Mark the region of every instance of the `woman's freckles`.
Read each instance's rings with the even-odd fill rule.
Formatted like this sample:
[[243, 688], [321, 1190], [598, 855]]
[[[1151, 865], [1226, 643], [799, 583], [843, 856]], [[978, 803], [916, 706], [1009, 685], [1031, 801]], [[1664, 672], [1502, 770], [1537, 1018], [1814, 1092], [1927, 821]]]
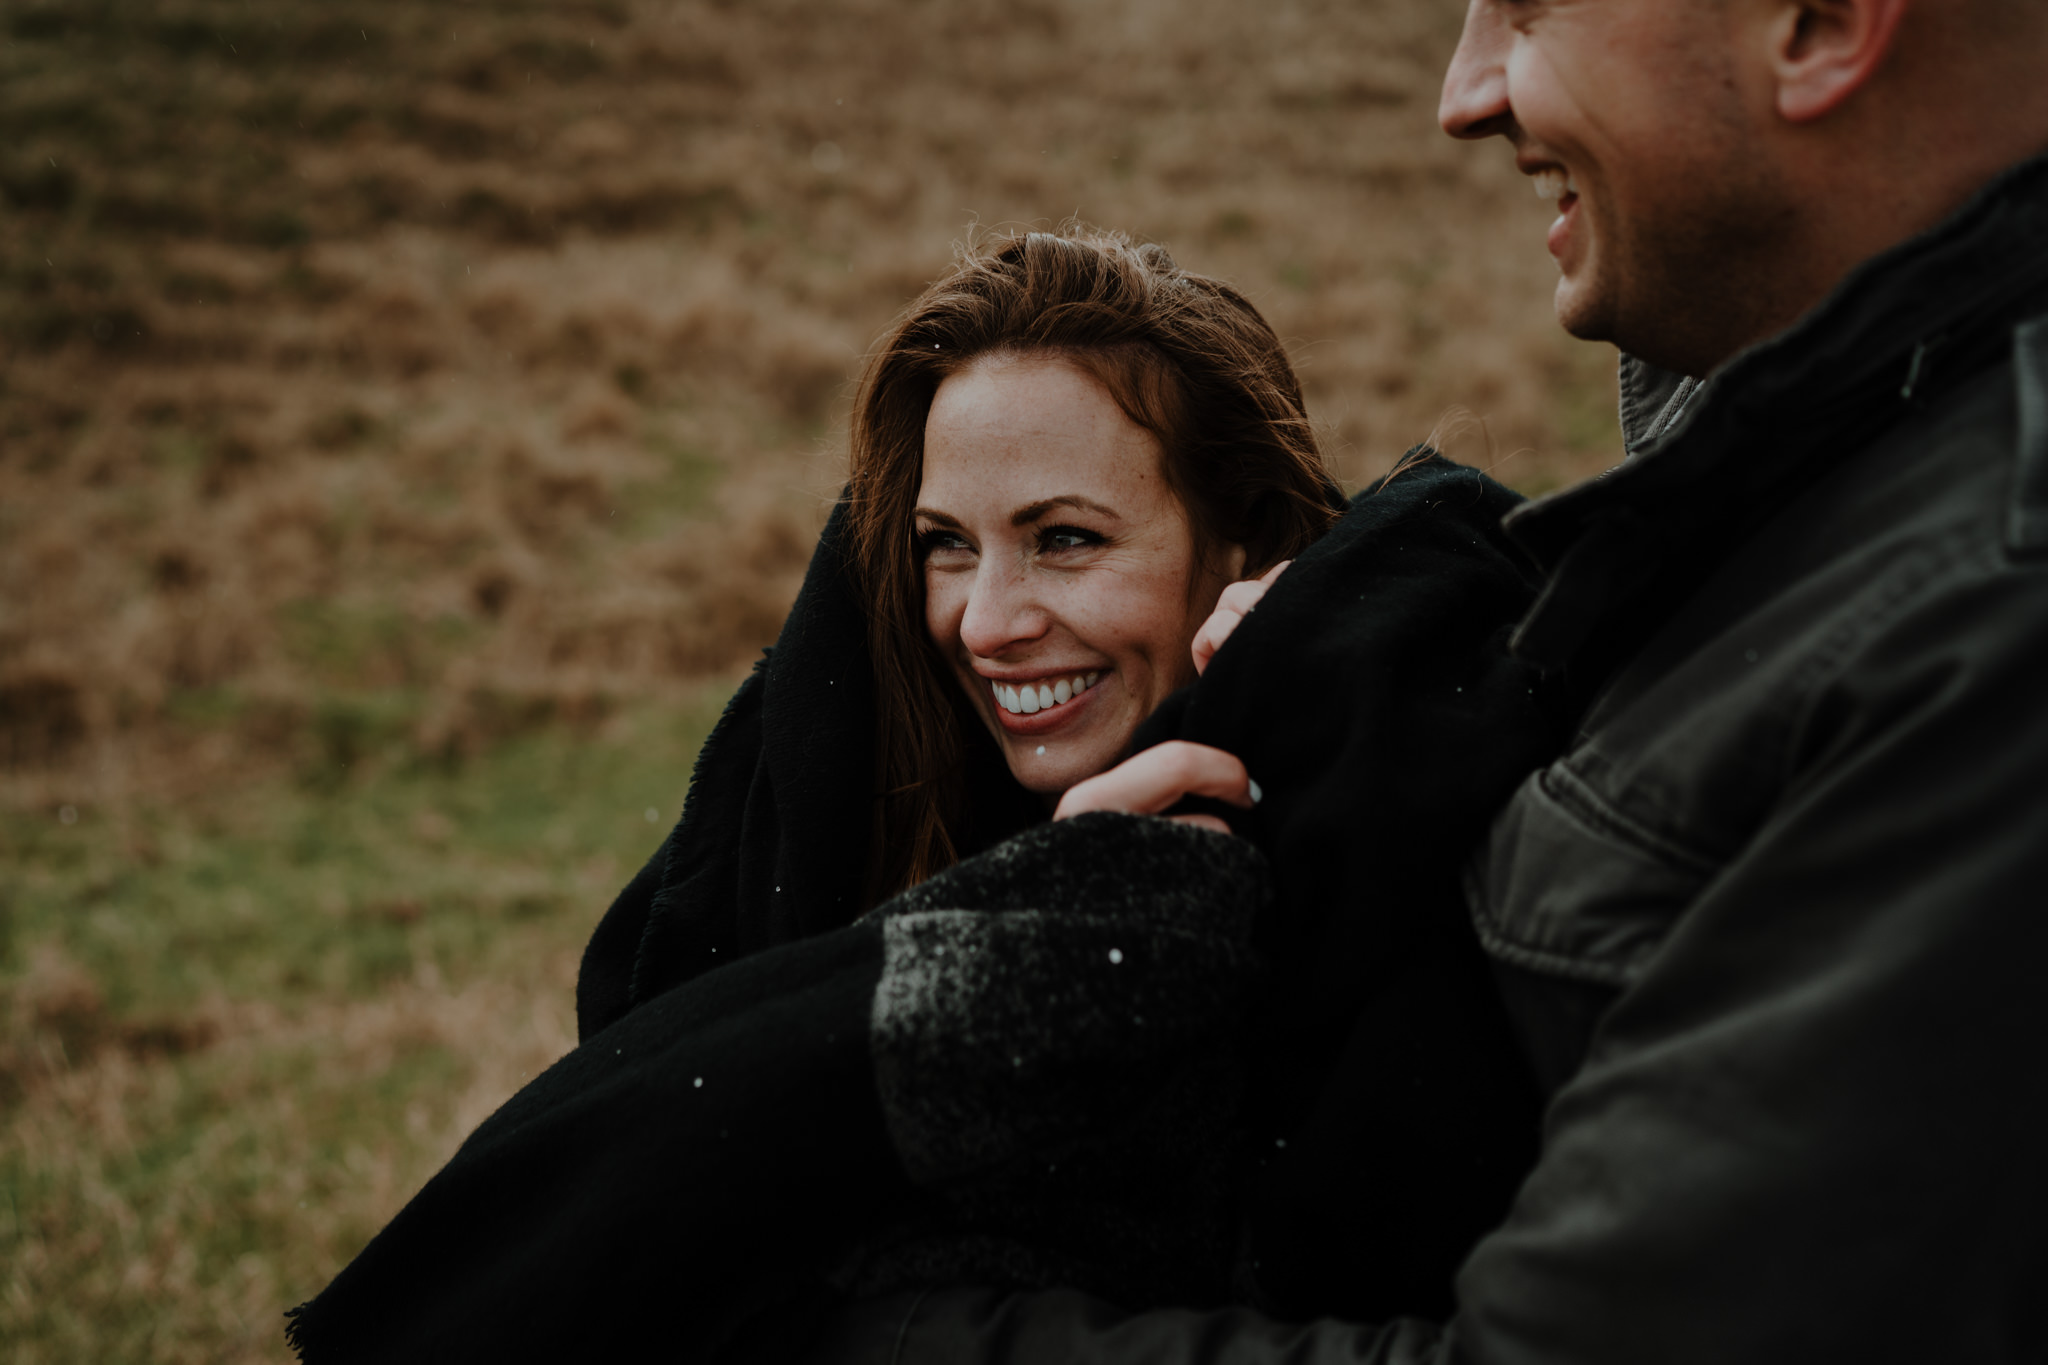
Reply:
[[1186, 646], [1210, 605], [1195, 588], [1198, 568], [1186, 515], [1161, 477], [1159, 446], [1089, 373], [1056, 356], [987, 357], [942, 383], [928, 417], [917, 523], [924, 558], [927, 628], [1022, 785], [1050, 797], [1115, 761], [1146, 714], [1193, 675]]

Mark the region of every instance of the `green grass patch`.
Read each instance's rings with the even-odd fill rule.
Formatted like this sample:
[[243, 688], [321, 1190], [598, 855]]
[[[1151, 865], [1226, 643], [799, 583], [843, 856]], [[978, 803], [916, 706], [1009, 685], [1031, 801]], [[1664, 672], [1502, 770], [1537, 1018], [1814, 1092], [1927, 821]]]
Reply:
[[[87, 973], [114, 1020], [175, 1015], [205, 998], [288, 1000], [304, 994], [355, 999], [429, 962], [450, 981], [503, 964], [510, 936], [583, 933], [676, 817], [696, 746], [723, 699], [716, 689], [676, 713], [641, 709], [582, 735], [557, 726], [514, 738], [463, 764], [393, 760], [375, 745], [380, 734], [409, 715], [400, 700], [374, 699], [322, 708], [315, 729], [357, 761], [319, 783], [278, 779], [123, 814], [77, 807], [71, 824], [44, 810], [0, 813], [0, 842], [11, 865], [0, 928], [0, 983], [24, 971], [38, 948], [55, 951]], [[212, 695], [193, 698], [194, 710], [232, 714], [232, 700]]]
[[[435, 1169], [471, 1125], [570, 1040], [574, 959], [599, 916], [675, 820], [696, 749], [725, 698], [722, 684], [679, 706], [642, 706], [587, 734], [557, 726], [510, 740], [455, 768], [376, 761], [342, 784], [317, 789], [284, 775], [122, 812], [75, 807], [0, 812], [0, 1212], [0, 1361], [282, 1359], [282, 1309], [316, 1291]], [[190, 702], [212, 724], [235, 716], [234, 699], [209, 695]]]

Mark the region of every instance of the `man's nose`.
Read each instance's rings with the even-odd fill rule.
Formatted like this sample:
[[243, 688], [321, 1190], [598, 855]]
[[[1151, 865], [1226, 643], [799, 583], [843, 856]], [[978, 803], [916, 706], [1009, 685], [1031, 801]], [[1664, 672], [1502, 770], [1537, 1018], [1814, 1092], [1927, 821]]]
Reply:
[[1445, 74], [1439, 105], [1439, 125], [1453, 137], [1470, 140], [1509, 133], [1513, 120], [1507, 89], [1506, 62], [1513, 35], [1499, 0], [1470, 0], [1461, 39]]
[[992, 555], [977, 569], [960, 625], [961, 642], [974, 657], [993, 659], [1019, 644], [1039, 638], [1047, 631], [1050, 617], [1031, 589], [1030, 575], [1013, 566], [992, 562]]

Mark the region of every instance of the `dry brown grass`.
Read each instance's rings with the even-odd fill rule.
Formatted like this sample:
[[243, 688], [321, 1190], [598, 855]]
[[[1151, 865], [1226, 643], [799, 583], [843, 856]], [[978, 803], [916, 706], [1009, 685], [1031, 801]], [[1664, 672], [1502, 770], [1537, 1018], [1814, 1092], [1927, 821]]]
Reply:
[[[317, 1288], [503, 1098], [573, 1044], [574, 951], [559, 947], [532, 971], [452, 990], [430, 973], [387, 986], [377, 998], [288, 1011], [266, 1003], [214, 1004], [195, 1017], [209, 1030], [204, 1055], [178, 1060], [135, 1046], [103, 1048], [31, 1085], [8, 1114], [5, 1155], [33, 1175], [21, 1184], [35, 1203], [12, 1212], [8, 1358], [57, 1362], [139, 1359], [201, 1363], [282, 1359], [281, 1309]], [[383, 1131], [367, 1131], [351, 1114], [367, 1105], [387, 1121]]]
[[[276, 1358], [273, 1311], [334, 1269], [492, 1102], [566, 1040], [568, 963], [604, 894], [578, 877], [584, 834], [517, 850], [548, 890], [509, 936], [532, 960], [450, 947], [439, 926], [531, 901], [508, 889], [443, 899], [385, 885], [375, 851], [275, 859], [261, 905], [228, 872], [197, 874], [237, 787], [313, 823], [336, 820], [407, 774], [484, 763], [505, 738], [570, 723], [602, 747], [606, 726], [695, 695], [771, 639], [841, 473], [844, 408], [862, 350], [975, 226], [1085, 219], [1166, 243], [1187, 264], [1245, 286], [1289, 342], [1343, 474], [1367, 480], [1459, 405], [1477, 416], [1456, 452], [1534, 490], [1598, 469], [1615, 453], [1610, 355], [1567, 341], [1550, 322], [1541, 210], [1500, 149], [1458, 147], [1434, 129], [1435, 80], [1460, 23], [1458, 0], [572, 0], [568, 3], [230, 0], [0, 0], [0, 743], [0, 1166], [11, 1202], [0, 1214], [0, 1335], [12, 1360]], [[598, 797], [673, 811], [689, 754], [655, 749]], [[478, 854], [473, 828], [422, 807], [391, 827], [419, 843], [408, 869]], [[188, 926], [155, 957], [120, 945], [170, 921]], [[305, 958], [301, 977], [247, 964]], [[604, 834], [628, 854], [654, 832]]]
[[5, 155], [6, 379], [0, 398], [0, 758], [9, 770], [70, 768], [76, 795], [177, 714], [181, 695], [232, 692], [257, 747], [303, 728], [328, 693], [406, 691], [422, 745], [473, 744], [503, 722], [730, 666], [769, 638], [836, 476], [845, 393], [863, 347], [973, 223], [1052, 222], [1075, 214], [1167, 242], [1191, 265], [1244, 283], [1290, 340], [1345, 474], [1370, 477], [1456, 403], [1485, 419], [1485, 437], [1463, 451], [1534, 487], [1595, 467], [1612, 448], [1603, 359], [1555, 334], [1536, 205], [1499, 152], [1458, 147], [1433, 130], [1434, 77], [1459, 21], [1455, 0], [1061, 3], [756, 0], [746, 4], [244, 5], [204, 0], [132, 17], [108, 0], [10, 4], [6, 106], [22, 137]]

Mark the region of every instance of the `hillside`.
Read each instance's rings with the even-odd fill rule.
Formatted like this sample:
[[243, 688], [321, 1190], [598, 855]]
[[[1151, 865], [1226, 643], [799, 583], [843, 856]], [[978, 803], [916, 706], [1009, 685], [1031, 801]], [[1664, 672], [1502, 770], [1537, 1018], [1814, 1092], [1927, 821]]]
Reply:
[[1538, 205], [1502, 150], [1454, 145], [1433, 128], [1435, 77], [1460, 19], [1455, 3], [860, 2], [451, 4], [11, 1], [1, 50], [0, 253], [0, 759], [13, 800], [114, 800], [284, 750], [302, 767], [340, 763], [392, 738], [440, 754], [736, 665], [770, 638], [839, 474], [843, 409], [863, 348], [975, 226], [1085, 219], [1164, 242], [1188, 265], [1242, 283], [1289, 339], [1344, 473], [1369, 477], [1459, 404], [1488, 424], [1462, 453], [1533, 489], [1599, 466], [1614, 447], [1607, 359], [1555, 333]]

